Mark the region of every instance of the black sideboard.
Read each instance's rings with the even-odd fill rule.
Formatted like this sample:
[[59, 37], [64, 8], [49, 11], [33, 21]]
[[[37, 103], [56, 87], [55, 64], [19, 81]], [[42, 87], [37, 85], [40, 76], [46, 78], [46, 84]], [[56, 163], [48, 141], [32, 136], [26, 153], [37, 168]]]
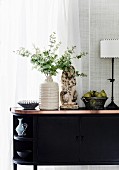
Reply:
[[[17, 108], [11, 108], [11, 112], [13, 113], [13, 160], [14, 170], [17, 170], [17, 164], [26, 165], [33, 165], [34, 170], [37, 170], [37, 166], [44, 165], [119, 165], [119, 110], [79, 110], [73, 111], [69, 110], [56, 111], [24, 110]], [[26, 136], [20, 137], [15, 130], [18, 124], [18, 118], [23, 118], [23, 122], [28, 124], [28, 127], [26, 131]], [[31, 152], [29, 156], [25, 159], [18, 156], [17, 151], [19, 151], [30, 150]]]

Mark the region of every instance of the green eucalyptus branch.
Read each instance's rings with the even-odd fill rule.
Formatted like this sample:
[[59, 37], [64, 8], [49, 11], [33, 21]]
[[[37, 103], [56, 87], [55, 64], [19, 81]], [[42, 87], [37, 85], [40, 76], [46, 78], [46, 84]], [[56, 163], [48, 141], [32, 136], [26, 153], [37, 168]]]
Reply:
[[[57, 54], [58, 49], [60, 48], [61, 42], [57, 42], [56, 39], [56, 33], [54, 32], [50, 35], [49, 40], [49, 48], [46, 50], [42, 50], [34, 45], [33, 46], [34, 52], [31, 52], [23, 47], [21, 47], [18, 51], [17, 49], [17, 54], [22, 56], [25, 57], [30, 57], [31, 63], [33, 64], [33, 68], [34, 68], [43, 73], [47, 76], [55, 76], [58, 72], [58, 70], [66, 71], [66, 70], [70, 69], [70, 67], [72, 64], [72, 60], [75, 59], [79, 59], [86, 55], [88, 53], [83, 52], [78, 55], [74, 55], [75, 53], [76, 46], [72, 46], [71, 48], [67, 48], [67, 49], [61, 57]], [[85, 76], [85, 74], [83, 73], [79, 73], [79, 71], [76, 71], [76, 76]]]
[[[82, 52], [78, 55], [74, 55], [75, 53], [76, 46], [72, 46], [71, 49], [67, 48], [67, 49], [58, 61], [59, 69], [65, 71], [69, 71], [71, 66], [72, 66], [72, 60], [74, 59], [78, 59], [82, 58], [82, 57], [87, 55], [89, 53]], [[83, 77], [87, 75], [83, 73], [79, 73], [79, 71], [76, 71], [75, 74], [75, 76], [79, 76]]]

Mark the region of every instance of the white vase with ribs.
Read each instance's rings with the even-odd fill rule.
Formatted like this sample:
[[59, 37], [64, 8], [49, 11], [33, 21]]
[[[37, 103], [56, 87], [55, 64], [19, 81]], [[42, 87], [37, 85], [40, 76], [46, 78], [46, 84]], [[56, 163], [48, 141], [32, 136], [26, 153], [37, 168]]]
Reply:
[[40, 84], [40, 88], [39, 101], [39, 105], [41, 110], [58, 110], [59, 108], [59, 88], [58, 83], [54, 82], [51, 76], [47, 76], [45, 82]]

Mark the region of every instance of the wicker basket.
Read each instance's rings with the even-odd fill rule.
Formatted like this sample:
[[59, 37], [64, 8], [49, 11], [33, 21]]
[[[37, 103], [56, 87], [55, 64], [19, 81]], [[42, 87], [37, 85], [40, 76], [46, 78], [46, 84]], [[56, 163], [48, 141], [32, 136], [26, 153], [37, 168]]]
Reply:
[[105, 103], [108, 98], [106, 97], [83, 97], [81, 98], [85, 105], [86, 109], [88, 109], [93, 110], [91, 109], [96, 110], [100, 110], [104, 109], [104, 107]]

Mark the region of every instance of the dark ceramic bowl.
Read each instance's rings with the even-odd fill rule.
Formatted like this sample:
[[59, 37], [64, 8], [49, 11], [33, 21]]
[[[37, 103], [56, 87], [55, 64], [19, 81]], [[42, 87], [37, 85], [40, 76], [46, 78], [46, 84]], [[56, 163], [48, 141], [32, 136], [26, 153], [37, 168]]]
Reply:
[[30, 150], [24, 150], [22, 151], [17, 151], [17, 154], [20, 155], [18, 156], [22, 158], [26, 158], [33, 152]]
[[23, 100], [24, 101], [19, 101], [18, 104], [24, 108], [26, 110], [34, 110], [39, 104], [39, 103], [35, 101]]
[[108, 98], [106, 97], [83, 97], [81, 98], [85, 105], [86, 109], [93, 110], [100, 110], [104, 109], [104, 107], [105, 103]]

